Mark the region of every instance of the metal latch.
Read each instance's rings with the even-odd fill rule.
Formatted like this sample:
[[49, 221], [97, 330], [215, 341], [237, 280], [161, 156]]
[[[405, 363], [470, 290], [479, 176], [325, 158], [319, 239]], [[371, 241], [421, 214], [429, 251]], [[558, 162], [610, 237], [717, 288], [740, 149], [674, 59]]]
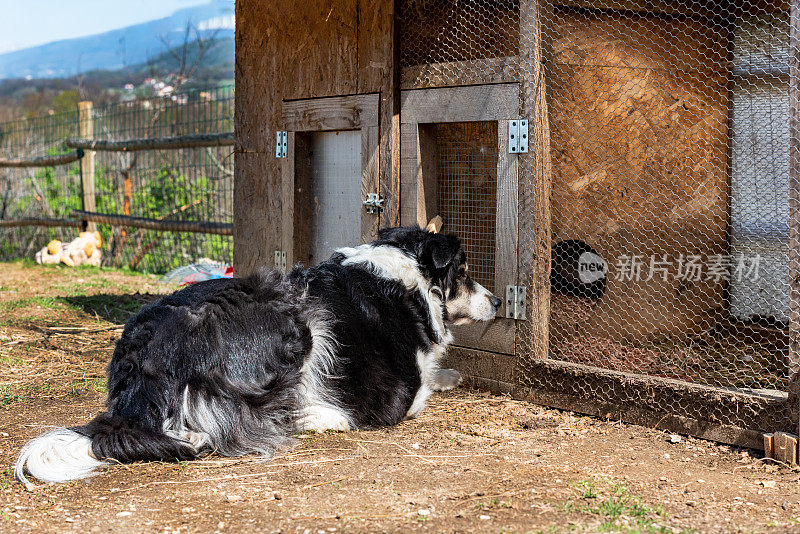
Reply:
[[506, 288], [506, 318], [526, 320], [526, 300], [527, 288], [523, 286], [518, 286], [508, 285]]
[[511, 119], [508, 122], [509, 133], [508, 131], [509, 153], [528, 153], [528, 121], [525, 119]]
[[274, 253], [274, 266], [276, 270], [282, 273], [286, 273], [287, 267], [287, 254], [285, 251], [276, 250]]
[[367, 213], [373, 214], [377, 213], [381, 213], [385, 210], [383, 206], [384, 198], [382, 194], [376, 193], [368, 193], [366, 199], [362, 203], [366, 208]]
[[288, 135], [287, 131], [276, 131], [276, 158], [283, 158], [287, 157]]

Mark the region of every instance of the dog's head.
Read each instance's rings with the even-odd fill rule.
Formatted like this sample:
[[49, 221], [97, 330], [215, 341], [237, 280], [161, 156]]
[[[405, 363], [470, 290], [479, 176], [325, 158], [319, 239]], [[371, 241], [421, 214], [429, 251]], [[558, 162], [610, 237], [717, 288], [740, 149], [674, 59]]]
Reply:
[[429, 282], [433, 291], [440, 291], [447, 311], [446, 318], [450, 323], [459, 325], [479, 321], [487, 321], [493, 319], [502, 302], [483, 286], [477, 283], [469, 276], [466, 256], [460, 241], [456, 236], [435, 233], [413, 226], [387, 229], [380, 231], [377, 244], [381, 244], [394, 246], [416, 259], [422, 274]]

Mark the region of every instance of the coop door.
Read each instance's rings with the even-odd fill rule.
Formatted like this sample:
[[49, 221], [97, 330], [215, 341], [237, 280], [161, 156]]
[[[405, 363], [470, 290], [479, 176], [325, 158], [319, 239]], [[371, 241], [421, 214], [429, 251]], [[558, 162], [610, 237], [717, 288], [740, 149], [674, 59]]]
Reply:
[[361, 232], [361, 137], [358, 131], [317, 132], [310, 136], [311, 184], [310, 185], [310, 234], [307, 263], [312, 265], [328, 259], [336, 249], [347, 246], [354, 246], [360, 242]]
[[[403, 125], [401, 184], [401, 219], [404, 224], [422, 224], [438, 215], [443, 221], [442, 232], [459, 236], [466, 253], [471, 277], [504, 300], [507, 285], [517, 285], [516, 235], [517, 231], [517, 176], [516, 155], [508, 152], [508, 122], [517, 108], [518, 97], [516, 85], [412, 91], [405, 92], [401, 110]], [[501, 309], [495, 321], [489, 325], [479, 324], [454, 328], [455, 345], [507, 354], [514, 354], [515, 320], [505, 318], [505, 309]]]
[[378, 177], [379, 159], [378, 94], [287, 101], [283, 102], [283, 119], [287, 134], [287, 151], [282, 163], [282, 241], [288, 266], [298, 262], [308, 266], [327, 260], [337, 248], [356, 246], [376, 238], [382, 206], [368, 205], [380, 190]]

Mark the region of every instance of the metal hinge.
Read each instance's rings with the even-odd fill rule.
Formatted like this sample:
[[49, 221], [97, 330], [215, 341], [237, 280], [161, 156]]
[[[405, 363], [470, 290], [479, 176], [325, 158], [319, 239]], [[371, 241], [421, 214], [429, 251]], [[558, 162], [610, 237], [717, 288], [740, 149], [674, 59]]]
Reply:
[[526, 302], [527, 288], [523, 286], [518, 286], [508, 285], [506, 288], [506, 318], [525, 320], [526, 318]]
[[367, 193], [367, 199], [362, 202], [362, 203], [366, 208], [367, 213], [373, 214], [378, 213], [378, 214], [384, 211], [383, 205], [384, 199], [383, 195], [376, 193]]
[[288, 135], [287, 131], [276, 131], [276, 158], [283, 158], [287, 157]]
[[508, 123], [509, 130], [508, 135], [509, 153], [528, 153], [528, 121], [525, 119], [510, 119]]
[[287, 254], [285, 251], [276, 250], [274, 253], [274, 266], [276, 270], [282, 273], [286, 273], [287, 267]]

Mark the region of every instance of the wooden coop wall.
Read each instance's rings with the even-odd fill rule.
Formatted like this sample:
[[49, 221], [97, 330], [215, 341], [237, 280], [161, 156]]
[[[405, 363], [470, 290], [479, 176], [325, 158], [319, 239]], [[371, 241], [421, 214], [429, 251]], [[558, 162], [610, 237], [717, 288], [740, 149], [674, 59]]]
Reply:
[[392, 161], [393, 117], [396, 110], [393, 77], [394, 4], [385, 0], [324, 0], [303, 3], [265, 2], [258, 0], [236, 0], [236, 102], [235, 125], [237, 136], [235, 163], [234, 220], [234, 263], [237, 274], [245, 274], [262, 265], [273, 266], [274, 250], [288, 250], [293, 244], [282, 242], [281, 161], [275, 157], [275, 132], [282, 129], [282, 105], [285, 100], [376, 93], [380, 96], [379, 180], [389, 208], [381, 223], [387, 226], [398, 220], [392, 195], [396, 188], [392, 181]]

